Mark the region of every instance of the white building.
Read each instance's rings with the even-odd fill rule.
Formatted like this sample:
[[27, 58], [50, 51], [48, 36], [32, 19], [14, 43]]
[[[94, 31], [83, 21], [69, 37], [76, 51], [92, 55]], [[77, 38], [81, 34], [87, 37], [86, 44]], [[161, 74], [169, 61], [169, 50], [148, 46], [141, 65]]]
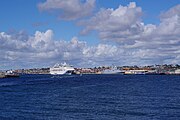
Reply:
[[175, 74], [180, 74], [180, 69], [176, 69], [178, 70], [175, 70]]

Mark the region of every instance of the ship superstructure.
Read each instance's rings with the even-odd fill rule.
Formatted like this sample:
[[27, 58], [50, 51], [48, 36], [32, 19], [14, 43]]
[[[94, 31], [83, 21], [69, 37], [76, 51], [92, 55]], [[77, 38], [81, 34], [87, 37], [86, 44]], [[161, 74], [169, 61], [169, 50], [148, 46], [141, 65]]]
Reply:
[[65, 62], [60, 64], [55, 64], [54, 66], [50, 68], [50, 74], [55, 75], [62, 75], [66, 74], [71, 75], [74, 70], [75, 70], [74, 67], [68, 64], [66, 64]]

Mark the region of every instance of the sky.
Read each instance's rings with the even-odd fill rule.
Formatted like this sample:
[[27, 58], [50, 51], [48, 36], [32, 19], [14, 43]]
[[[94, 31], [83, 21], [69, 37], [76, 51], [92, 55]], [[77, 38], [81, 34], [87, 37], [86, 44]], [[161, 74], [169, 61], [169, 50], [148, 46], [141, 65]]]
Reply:
[[73, 65], [76, 67], [90, 67], [115, 65], [119, 66], [128, 65], [143, 65], [166, 64], [180, 64], [180, 0], [136, 0], [132, 1], [128, 0], [1, 0], [0, 7], [1, 14], [0, 15], [0, 70], [9, 69], [34, 68], [43, 67], [48, 67], [52, 66], [56, 63], [66, 62]]

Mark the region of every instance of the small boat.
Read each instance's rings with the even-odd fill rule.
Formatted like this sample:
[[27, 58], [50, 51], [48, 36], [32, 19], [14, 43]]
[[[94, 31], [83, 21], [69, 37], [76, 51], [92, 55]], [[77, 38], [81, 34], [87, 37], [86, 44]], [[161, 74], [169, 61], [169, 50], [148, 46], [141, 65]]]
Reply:
[[9, 72], [8, 70], [5, 74], [6, 79], [7, 78], [12, 77], [19, 77], [19, 74], [11, 70]]

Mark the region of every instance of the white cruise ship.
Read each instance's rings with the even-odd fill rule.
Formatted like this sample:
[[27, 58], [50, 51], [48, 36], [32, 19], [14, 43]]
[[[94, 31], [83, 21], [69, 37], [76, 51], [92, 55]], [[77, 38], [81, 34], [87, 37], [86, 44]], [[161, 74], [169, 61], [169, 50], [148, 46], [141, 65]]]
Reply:
[[70, 75], [71, 75], [74, 70], [75, 70], [73, 66], [69, 65], [64, 62], [64, 63], [59, 64], [55, 64], [51, 69], [50, 67], [50, 74], [55, 75], [67, 75], [65, 74]]

